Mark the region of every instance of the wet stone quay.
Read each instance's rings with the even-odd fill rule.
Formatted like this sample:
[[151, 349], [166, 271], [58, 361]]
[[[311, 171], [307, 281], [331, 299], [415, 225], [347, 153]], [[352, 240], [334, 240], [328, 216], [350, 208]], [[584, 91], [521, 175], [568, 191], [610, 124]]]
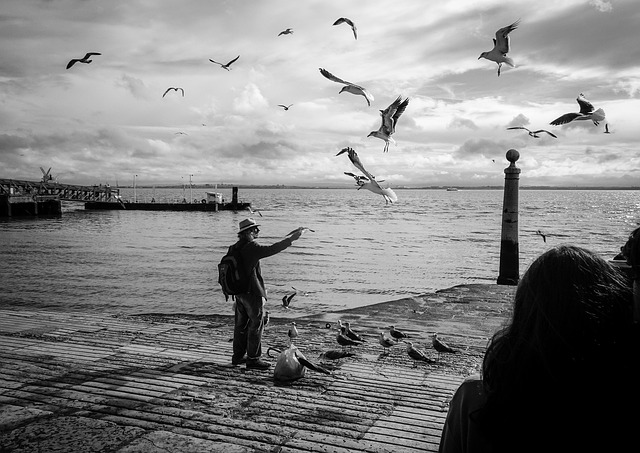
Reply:
[[[479, 371], [487, 340], [509, 317], [515, 287], [498, 285], [462, 285], [437, 292], [369, 306], [308, 317], [271, 319], [262, 340], [266, 358], [275, 365], [278, 353], [288, 347], [290, 322], [295, 320], [299, 334], [294, 343], [308, 359], [331, 373], [327, 374], [307, 369], [304, 377], [285, 385], [273, 381], [273, 367], [268, 371], [249, 370], [230, 364], [233, 316], [149, 315], [132, 316], [74, 312], [0, 310], [0, 452], [340, 452], [413, 452], [436, 451], [451, 395], [464, 378]], [[319, 357], [322, 352], [344, 348], [336, 342], [340, 319], [366, 339], [361, 345], [349, 347], [353, 355], [333, 362]], [[407, 353], [407, 345], [401, 341], [385, 351], [378, 341], [381, 331], [388, 335], [392, 324], [430, 360], [415, 362]], [[438, 354], [431, 345], [435, 333], [459, 352]]]

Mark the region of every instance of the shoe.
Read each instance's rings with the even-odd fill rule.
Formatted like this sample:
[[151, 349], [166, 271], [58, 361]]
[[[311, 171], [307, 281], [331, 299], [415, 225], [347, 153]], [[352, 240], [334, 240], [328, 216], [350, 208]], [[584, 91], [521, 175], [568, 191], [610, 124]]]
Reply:
[[247, 360], [246, 356], [243, 357], [239, 359], [237, 359], [232, 357], [232, 365], [237, 366], [243, 364], [244, 364], [248, 361]]
[[260, 359], [254, 359], [252, 360], [247, 360], [246, 365], [246, 369], [251, 369], [266, 370], [270, 368], [271, 364], [268, 362], [264, 361]]

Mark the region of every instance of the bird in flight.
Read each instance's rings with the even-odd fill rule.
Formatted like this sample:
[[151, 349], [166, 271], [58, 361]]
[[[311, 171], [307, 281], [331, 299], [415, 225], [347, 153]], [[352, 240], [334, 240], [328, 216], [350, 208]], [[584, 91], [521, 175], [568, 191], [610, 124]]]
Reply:
[[293, 30], [291, 28], [287, 28], [279, 33], [278, 36], [283, 35], [293, 34]]
[[291, 301], [296, 294], [296, 292], [291, 293], [293, 294], [283, 296], [282, 300], [283, 306], [284, 308], [288, 308], [291, 302]]
[[250, 206], [249, 205], [248, 209], [252, 215], [253, 214], [257, 213], [261, 216], [259, 217], [263, 217], [263, 216], [260, 210], [256, 209], [254, 209]]
[[557, 138], [558, 137], [554, 134], [546, 130], [540, 130], [532, 131], [527, 128], [523, 126], [517, 126], [515, 127], [508, 127], [507, 130], [511, 130], [522, 129], [527, 131], [529, 136], [533, 137], [534, 138], [540, 138], [539, 133], [546, 133], [552, 137]]
[[385, 146], [383, 152], [388, 152], [389, 145], [391, 142], [395, 144], [395, 140], [391, 137], [395, 132], [396, 125], [399, 118], [405, 110], [409, 102], [408, 98], [403, 99], [399, 95], [386, 109], [380, 110], [381, 118], [381, 127], [376, 131], [371, 131], [368, 135], [368, 137], [375, 137], [385, 141]]
[[280, 107], [281, 107], [286, 111], [288, 111], [291, 106], [293, 106], [293, 104], [286, 105], [282, 104], [277, 105]]
[[87, 52], [84, 57], [79, 59], [71, 59], [68, 63], [66, 67], [66, 69], [70, 69], [75, 63], [84, 63], [88, 64], [92, 62], [91, 57], [95, 55], [102, 55], [101, 53], [95, 52]]
[[164, 98], [169, 91], [174, 90], [177, 92], [179, 89], [182, 93], [183, 98], [184, 96], [184, 92], [183, 88], [177, 87], [169, 87], [164, 93], [162, 97]]
[[375, 177], [366, 170], [362, 164], [356, 152], [352, 148], [348, 147], [341, 150], [336, 156], [338, 156], [346, 152], [352, 164], [362, 172], [366, 176], [359, 176], [352, 173], [345, 172], [345, 174], [354, 177], [358, 186], [358, 190], [364, 188], [382, 196], [385, 200], [386, 204], [396, 202], [398, 198], [394, 191], [388, 187], [382, 187], [379, 182], [384, 182], [384, 180], [376, 181]]
[[544, 234], [541, 230], [537, 230], [536, 233], [536, 235], [538, 235], [542, 237], [544, 243], [545, 242], [546, 244], [546, 234]]
[[478, 58], [478, 59], [483, 58], [496, 62], [498, 66], [498, 75], [500, 77], [501, 67], [504, 62], [512, 67], [516, 67], [513, 61], [507, 54], [510, 50], [510, 41], [509, 34], [518, 27], [520, 20], [519, 18], [518, 20], [508, 26], [501, 28], [497, 31], [493, 40], [494, 46], [492, 51], [482, 52]]
[[573, 121], [584, 120], [591, 120], [596, 126], [605, 119], [605, 112], [600, 108], [594, 111], [594, 106], [586, 99], [581, 92], [576, 99], [580, 107], [580, 111], [576, 113], [567, 113], [557, 118], [550, 123], [552, 125], [560, 125], [567, 124]]
[[342, 17], [338, 19], [333, 23], [334, 26], [337, 25], [344, 23], [348, 24], [351, 28], [353, 32], [354, 36], [354, 37], [357, 41], [357, 30], [356, 26], [353, 21], [347, 18], [343, 17]]
[[344, 91], [356, 95], [362, 95], [366, 100], [369, 107], [374, 98], [369, 91], [364, 88], [360, 86], [344, 80], [337, 77], [328, 71], [322, 68], [318, 68], [323, 76], [332, 81], [346, 85], [338, 92], [341, 93]]
[[604, 133], [606, 134], [610, 134], [609, 127], [608, 128], [608, 123], [605, 124], [605, 129]]
[[225, 64], [209, 59], [210, 62], [220, 65], [221, 68], [230, 71], [230, 65], [232, 64], [239, 59], [239, 54], [238, 56], [227, 63]]

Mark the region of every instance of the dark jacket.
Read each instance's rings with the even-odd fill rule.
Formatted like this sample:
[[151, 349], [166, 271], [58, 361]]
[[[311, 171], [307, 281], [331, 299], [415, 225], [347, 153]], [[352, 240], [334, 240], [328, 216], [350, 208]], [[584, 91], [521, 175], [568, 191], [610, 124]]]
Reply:
[[249, 294], [258, 294], [266, 299], [266, 291], [260, 268], [260, 259], [275, 255], [292, 245], [292, 240], [288, 237], [280, 241], [269, 246], [263, 246], [254, 241], [243, 238], [230, 247], [241, 249], [240, 253], [245, 269], [251, 280]]

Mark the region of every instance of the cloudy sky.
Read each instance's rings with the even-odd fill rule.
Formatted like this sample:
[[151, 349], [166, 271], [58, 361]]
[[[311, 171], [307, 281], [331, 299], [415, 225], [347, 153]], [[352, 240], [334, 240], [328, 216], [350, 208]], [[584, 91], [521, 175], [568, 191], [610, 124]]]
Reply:
[[[345, 155], [335, 157], [340, 148], [352, 146], [370, 172], [395, 186], [504, 184], [505, 152], [512, 147], [520, 151], [521, 185], [640, 186], [640, 10], [636, 0], [447, 1], [243, 0], [3, 0], [0, 9], [0, 178], [39, 180], [41, 167], [50, 168], [60, 183], [130, 185], [135, 174], [139, 185], [181, 183], [192, 174], [193, 183], [351, 185], [354, 181], [342, 172], [355, 170]], [[381, 125], [379, 112], [400, 95], [411, 100], [399, 121], [389, 153], [383, 153], [384, 142], [367, 134]], [[511, 34], [511, 55], [517, 67], [504, 66], [498, 78], [496, 63], [477, 57], [492, 48], [495, 31], [521, 18], [520, 26]], [[596, 127], [590, 120], [552, 127], [549, 122], [565, 113], [579, 111], [575, 100], [579, 93], [606, 112], [606, 120]], [[367, 88], [375, 98], [370, 107], [362, 97], [340, 92], [341, 85], [323, 78], [319, 67]], [[505, 130], [513, 124], [552, 131], [557, 137], [530, 138], [525, 131]], [[66, 63], [91, 51], [102, 53], [89, 64], [79, 63], [67, 70]], [[357, 23], [357, 41], [348, 25], [331, 25], [341, 16]], [[239, 55], [229, 72], [208, 60], [227, 62]], [[185, 94], [173, 90], [163, 96], [168, 87], [182, 87]], [[287, 112], [277, 104], [294, 104]], [[604, 123], [608, 123], [611, 134], [604, 134]], [[279, 36], [288, 27], [294, 33]]]

